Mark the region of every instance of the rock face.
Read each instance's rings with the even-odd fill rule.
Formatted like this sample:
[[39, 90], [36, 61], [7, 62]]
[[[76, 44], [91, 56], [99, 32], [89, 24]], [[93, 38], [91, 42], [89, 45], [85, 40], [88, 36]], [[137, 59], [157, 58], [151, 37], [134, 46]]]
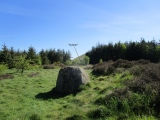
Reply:
[[61, 69], [60, 69], [56, 85], [56, 91], [62, 93], [73, 93], [77, 92], [80, 86], [80, 85], [84, 85], [86, 84], [90, 81], [89, 78], [88, 74], [85, 71], [85, 70], [79, 67], [73, 66], [75, 67], [71, 66], [73, 67], [65, 67]]

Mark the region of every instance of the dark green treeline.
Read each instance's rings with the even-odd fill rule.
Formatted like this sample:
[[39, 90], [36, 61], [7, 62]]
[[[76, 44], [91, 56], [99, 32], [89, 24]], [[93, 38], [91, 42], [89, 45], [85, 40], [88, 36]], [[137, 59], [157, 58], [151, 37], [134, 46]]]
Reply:
[[37, 53], [35, 48], [34, 47], [30, 47], [29, 46], [28, 51], [13, 50], [15, 49], [13, 47], [9, 48], [8, 49], [6, 45], [2, 45], [2, 49], [0, 51], [0, 64], [7, 64], [9, 68], [14, 68], [14, 63], [17, 57], [21, 56], [25, 56], [25, 59], [30, 61], [30, 64], [36, 65], [53, 64], [55, 62], [65, 63], [68, 59], [69, 61], [71, 57], [71, 55], [69, 51], [59, 50], [61, 49], [55, 50], [56, 49], [43, 50], [43, 49], [38, 53]]
[[119, 42], [115, 44], [110, 43], [107, 45], [102, 44], [98, 44], [96, 47], [92, 47], [92, 49], [85, 54], [90, 58], [90, 64], [94, 64], [98, 63], [101, 58], [103, 61], [114, 60], [114, 61], [119, 59], [134, 60], [144, 59], [149, 60], [152, 62], [160, 62], [160, 47], [159, 43], [156, 43], [155, 40], [149, 41], [147, 42], [143, 39], [142, 38], [140, 42], [129, 42], [123, 43]]

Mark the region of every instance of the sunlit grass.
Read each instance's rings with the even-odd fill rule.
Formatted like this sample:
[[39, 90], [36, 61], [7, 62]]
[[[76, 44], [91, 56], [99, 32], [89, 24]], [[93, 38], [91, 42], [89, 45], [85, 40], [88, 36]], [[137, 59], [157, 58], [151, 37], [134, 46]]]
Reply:
[[[115, 115], [109, 116], [110, 111], [103, 105], [94, 104], [96, 100], [112, 93], [115, 89], [124, 87], [123, 83], [125, 80], [129, 80], [133, 77], [127, 70], [122, 73], [118, 73], [106, 76], [95, 76], [91, 74], [92, 69], [86, 70], [90, 77], [90, 83], [82, 87], [82, 91], [74, 95], [70, 94], [70, 95], [55, 99], [52, 98], [48, 99], [37, 99], [36, 96], [40, 93], [46, 93], [52, 90], [56, 86], [56, 82], [58, 74], [60, 68], [55, 69], [42, 69], [28, 70], [24, 71], [24, 74], [17, 73], [15, 69], [6, 71], [8, 73], [14, 75], [14, 79], [5, 79], [0, 81], [0, 119], [3, 120], [62, 120], [75, 118], [93, 119], [92, 115], [98, 114], [97, 119], [98, 120], [102, 117], [108, 120], [113, 120], [120, 119]], [[154, 116], [139, 116], [133, 115], [129, 117], [130, 120], [134, 119], [141, 120], [154, 120]], [[35, 76], [29, 77], [29, 75], [33, 74], [36, 73]]]

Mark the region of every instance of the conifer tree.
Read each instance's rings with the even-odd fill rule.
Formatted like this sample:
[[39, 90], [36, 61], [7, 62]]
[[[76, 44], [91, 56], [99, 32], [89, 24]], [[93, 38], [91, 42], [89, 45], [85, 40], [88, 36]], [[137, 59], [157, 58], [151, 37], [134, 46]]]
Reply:
[[49, 64], [49, 61], [47, 57], [47, 53], [42, 49], [39, 53], [42, 61], [42, 65]]
[[41, 61], [39, 56], [36, 54], [36, 50], [32, 47], [29, 47], [28, 52], [26, 58], [28, 60], [30, 60], [30, 64], [37, 65], [41, 65]]

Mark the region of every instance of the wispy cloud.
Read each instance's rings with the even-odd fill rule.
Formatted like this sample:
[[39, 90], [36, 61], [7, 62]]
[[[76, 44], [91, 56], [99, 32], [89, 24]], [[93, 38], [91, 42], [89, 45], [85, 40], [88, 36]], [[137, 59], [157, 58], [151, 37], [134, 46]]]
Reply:
[[99, 21], [88, 21], [84, 23], [79, 25], [79, 27], [86, 29], [90, 29], [99, 31], [100, 30], [107, 30], [112, 28], [113, 30], [113, 28], [124, 29], [132, 28], [136, 30], [141, 29], [139, 30], [145, 29], [147, 30], [153, 27], [157, 28], [159, 26], [160, 16], [160, 15], [156, 13], [152, 13], [152, 14], [143, 15], [139, 14], [135, 15], [137, 14], [131, 15], [121, 15], [113, 14], [109, 16], [111, 18], [107, 20], [108, 19], [103, 19]]
[[[79, 25], [80, 28], [84, 30], [93, 31], [98, 32], [96, 33], [100, 34], [99, 38], [103, 39], [104, 38], [108, 38], [111, 40], [117, 40], [117, 38], [120, 40], [128, 41], [133, 40], [140, 40], [141, 36], [142, 37], [148, 40], [152, 40], [153, 38], [158, 39], [159, 39], [159, 31], [160, 25], [159, 23], [160, 19], [160, 15], [156, 13], [151, 13], [153, 14], [144, 15], [142, 16], [138, 14], [139, 15], [134, 14], [136, 15], [114, 15], [110, 16], [110, 20], [104, 20], [106, 19], [99, 21], [88, 21], [84, 23]], [[103, 37], [100, 36], [103, 34]]]

